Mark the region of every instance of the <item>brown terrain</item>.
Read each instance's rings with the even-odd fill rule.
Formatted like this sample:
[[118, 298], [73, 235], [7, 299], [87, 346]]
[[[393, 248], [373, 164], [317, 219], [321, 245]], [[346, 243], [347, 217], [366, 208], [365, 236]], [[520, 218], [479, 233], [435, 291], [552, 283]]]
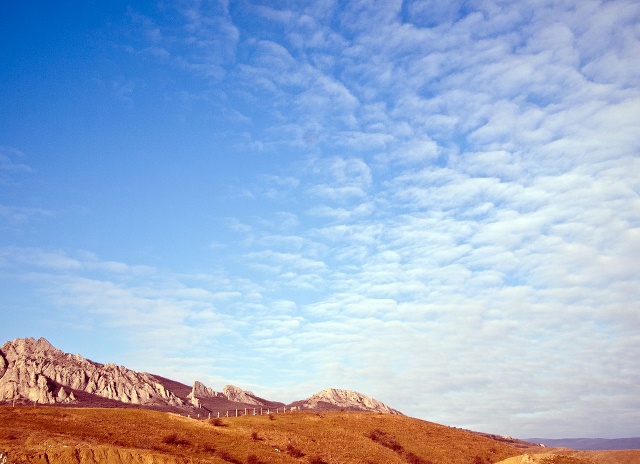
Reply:
[[491, 464], [640, 464], [640, 451], [580, 451], [542, 447], [515, 439], [454, 428], [408, 417], [375, 399], [354, 391], [329, 388], [289, 405], [264, 399], [230, 384], [217, 391], [197, 381], [191, 387], [156, 375], [137, 372], [112, 364], [102, 364], [60, 351], [45, 340], [28, 338], [5, 343], [0, 349], [0, 464], [29, 463], [57, 464], [132, 463], [156, 464], [201, 463], [239, 463], [253, 464], [279, 462], [320, 464], [327, 463]]
[[474, 433], [400, 415], [360, 412], [292, 412], [259, 416], [250, 415], [208, 420], [199, 420], [172, 413], [132, 408], [86, 408], [30, 406], [2, 406], [0, 410], [0, 452], [8, 455], [7, 463], [91, 464], [140, 463], [150, 464], [207, 463], [363, 463], [476, 464], [503, 462], [507, 464], [533, 463], [548, 464], [640, 464], [640, 451], [592, 451], [552, 450], [540, 447], [524, 450]]
[[51, 345], [46, 339], [19, 338], [0, 346], [0, 403], [70, 406], [77, 407], [124, 407], [145, 408], [194, 416], [225, 415], [228, 411], [257, 409], [264, 410], [283, 408], [301, 410], [334, 410], [379, 412], [389, 414], [402, 414], [396, 410], [375, 399], [354, 391], [329, 388], [323, 390], [304, 400], [296, 401], [290, 405], [261, 398], [251, 392], [232, 385], [226, 385], [219, 392], [196, 380], [192, 387], [157, 375], [135, 371], [110, 363], [102, 364], [60, 350]]

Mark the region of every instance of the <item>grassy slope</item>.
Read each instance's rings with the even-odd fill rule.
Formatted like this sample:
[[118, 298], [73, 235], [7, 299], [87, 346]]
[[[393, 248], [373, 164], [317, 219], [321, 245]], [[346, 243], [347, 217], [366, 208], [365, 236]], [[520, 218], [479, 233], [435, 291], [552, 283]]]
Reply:
[[[315, 413], [301, 412], [274, 415], [272, 420], [267, 416], [247, 416], [222, 419], [221, 426], [168, 413], [137, 409], [120, 409], [32, 407], [0, 407], [0, 452], [9, 451], [9, 464], [26, 462], [55, 464], [100, 463], [105, 464], [129, 462], [152, 464], [213, 463], [331, 463], [489, 464], [525, 453], [551, 453], [560, 451], [536, 448], [527, 451], [465, 431], [411, 418], [370, 413], [338, 412]], [[566, 457], [538, 456], [546, 464], [576, 464], [590, 462], [601, 464], [640, 464], [640, 451], [584, 451], [562, 450]], [[529, 462], [516, 459], [512, 463]]]
[[[304, 412], [275, 415], [272, 420], [267, 416], [248, 416], [224, 419], [224, 426], [215, 426], [207, 421], [199, 421], [175, 415], [146, 410], [124, 409], [86, 409], [34, 407], [0, 407], [0, 452], [9, 451], [10, 463], [46, 461], [53, 463], [92, 462], [89, 458], [79, 459], [80, 451], [114, 449], [120, 450], [120, 460], [124, 449], [131, 457], [129, 462], [201, 462], [222, 463], [226, 462], [253, 463], [263, 462], [318, 463], [397, 463], [472, 464], [479, 459], [483, 463], [495, 462], [521, 453], [519, 449], [460, 430], [406, 417], [366, 413], [335, 412], [319, 414]], [[119, 462], [104, 455], [93, 460]]]

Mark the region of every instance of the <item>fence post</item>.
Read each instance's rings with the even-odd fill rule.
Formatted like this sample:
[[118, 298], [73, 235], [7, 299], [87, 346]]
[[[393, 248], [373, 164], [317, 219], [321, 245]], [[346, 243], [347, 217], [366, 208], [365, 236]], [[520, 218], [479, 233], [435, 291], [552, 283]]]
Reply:
[[244, 414], [246, 417], [247, 413], [247, 408], [245, 408], [244, 410], [245, 412]]
[[238, 409], [236, 409], [235, 412], [236, 417], [238, 417]]

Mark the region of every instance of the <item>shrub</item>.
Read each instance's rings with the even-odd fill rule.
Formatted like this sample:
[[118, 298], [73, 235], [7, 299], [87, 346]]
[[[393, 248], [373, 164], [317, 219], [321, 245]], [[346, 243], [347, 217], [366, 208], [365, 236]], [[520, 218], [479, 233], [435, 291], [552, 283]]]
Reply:
[[260, 460], [259, 459], [255, 454], [252, 454], [247, 457], [247, 464], [266, 464], [262, 461]]
[[403, 448], [393, 437], [387, 436], [386, 432], [376, 429], [367, 435], [370, 439], [378, 443], [383, 446], [388, 448], [398, 453], [402, 452]]
[[209, 444], [205, 444], [203, 448], [204, 451], [208, 453], [215, 453], [216, 449], [213, 445]]
[[328, 464], [327, 462], [323, 460], [320, 456], [313, 456], [309, 458], [309, 464]]
[[209, 419], [209, 423], [214, 426], [222, 427], [226, 426], [226, 425], [221, 418], [214, 418], [210, 420]]
[[184, 439], [179, 437], [177, 433], [172, 433], [163, 437], [162, 442], [167, 445], [175, 445], [173, 446], [182, 445], [188, 445], [189, 443], [188, 441]]
[[270, 413], [269, 416], [268, 414], [269, 420], [275, 420], [275, 418], [274, 414]]
[[252, 439], [252, 440], [257, 441], [262, 441], [263, 439], [259, 437], [258, 433], [255, 431], [253, 431], [251, 435]]
[[240, 461], [235, 458], [227, 451], [223, 450], [218, 453], [218, 454], [220, 458], [227, 462], [229, 462], [233, 464], [242, 464]]
[[291, 457], [299, 458], [304, 456], [304, 453], [299, 449], [290, 444], [288, 444], [286, 449], [289, 455], [293, 456]]
[[418, 456], [411, 452], [406, 452], [405, 454], [405, 458], [409, 464], [433, 464], [433, 462], [427, 459], [422, 458]]

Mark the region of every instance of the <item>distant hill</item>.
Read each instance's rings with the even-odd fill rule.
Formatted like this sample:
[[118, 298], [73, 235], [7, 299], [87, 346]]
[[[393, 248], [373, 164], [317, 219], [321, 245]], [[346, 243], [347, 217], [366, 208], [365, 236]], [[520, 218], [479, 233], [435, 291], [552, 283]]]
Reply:
[[253, 393], [228, 384], [218, 391], [196, 380], [192, 387], [157, 375], [138, 372], [113, 364], [101, 364], [84, 358], [80, 355], [65, 353], [52, 345], [45, 339], [19, 338], [0, 346], [0, 403], [61, 405], [83, 407], [140, 407], [197, 416], [237, 414], [291, 410], [310, 410], [315, 411], [340, 410], [374, 412], [388, 414], [400, 414], [400, 412], [375, 399], [351, 390], [325, 389], [306, 399], [287, 404], [258, 397]]
[[549, 447], [568, 448], [579, 450], [627, 450], [640, 449], [640, 437], [633, 437], [631, 438], [605, 439], [601, 438], [572, 438], [556, 439], [534, 438], [525, 439], [527, 441], [544, 445]]

